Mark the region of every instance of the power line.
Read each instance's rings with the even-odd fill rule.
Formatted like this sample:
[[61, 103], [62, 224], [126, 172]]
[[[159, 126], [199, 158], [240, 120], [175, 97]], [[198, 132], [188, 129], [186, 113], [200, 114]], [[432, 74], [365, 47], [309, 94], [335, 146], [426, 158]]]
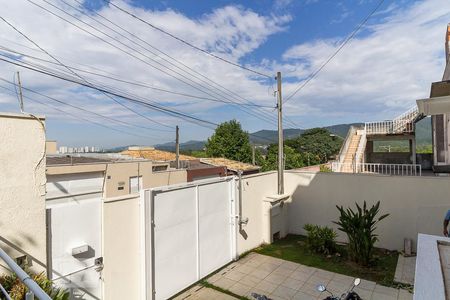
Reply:
[[208, 125], [219, 126], [216, 123], [208, 121], [180, 112], [160, 106], [161, 105], [154, 104], [123, 95], [116, 93], [103, 88], [88, 84], [84, 82], [80, 82], [70, 78], [67, 78], [57, 74], [53, 74], [47, 71], [39, 69], [22, 64], [2, 58], [0, 58], [0, 61], [2, 61], [34, 71], [56, 78], [66, 81], [74, 83], [97, 91], [106, 93], [112, 96], [118, 97], [125, 100], [150, 108], [154, 110], [168, 114], [173, 116], [180, 117], [193, 121], [197, 121]]
[[240, 68], [258, 75], [272, 79], [272, 76], [263, 73], [249, 68], [233, 62], [224, 58], [214, 54], [197, 46], [196, 46], [189, 42], [168, 32], [160, 27], [156, 26], [151, 23], [128, 11], [120, 7], [113, 3], [109, 0], [103, 0], [107, 3], [130, 16], [146, 24], [154, 29], [159, 31], [194, 49], [199, 51], [212, 57], [224, 62]]
[[[129, 132], [116, 128], [108, 126], [104, 124], [93, 121], [79, 116], [71, 113], [67, 111], [63, 110], [60, 109], [33, 98], [31, 98], [27, 96], [23, 96], [24, 98], [29, 100], [51, 108], [62, 113], [69, 115], [76, 119], [86, 121], [84, 122], [92, 123], [98, 126], [102, 127], [122, 133], [129, 135], [130, 135], [143, 138], [148, 138], [148, 136], [145, 136]], [[5, 87], [0, 85], [0, 87], [13, 93], [14, 91]]]
[[[81, 111], [95, 115], [104, 119], [109, 120], [113, 122], [119, 123], [126, 126], [131, 126], [142, 129], [151, 130], [162, 131], [167, 132], [171, 132], [171, 131], [163, 129], [152, 128], [144, 126], [134, 124], [114, 118], [103, 115], [83, 108], [78, 106], [73, 105], [48, 95], [46, 95], [33, 89], [22, 86], [22, 89], [43, 97], [58, 103], [74, 108]], [[10, 84], [14, 85], [15, 89], [18, 85], [14, 82], [12, 82], [4, 78], [0, 77], [0, 80]], [[150, 136], [149, 137], [157, 138], [161, 138], [162, 137]]]
[[[210, 96], [214, 96], [204, 90], [205, 89], [212, 91], [212, 90], [206, 87], [202, 86], [202, 90], [187, 81], [194, 82], [194, 83], [200, 85], [192, 80], [192, 79], [181, 74], [155, 60], [139, 51], [120, 41], [106, 33], [98, 29], [74, 16], [51, 3], [46, 0], [41, 0], [49, 5], [65, 14], [70, 16], [75, 19], [89, 27], [97, 31], [111, 39], [127, 48], [132, 50], [157, 64], [163, 67], [184, 78], [185, 79], [181, 79], [176, 76], [165, 71], [160, 68], [125, 50], [115, 45], [101, 37], [83, 28], [59, 15], [40, 5], [31, 0], [26, 0], [30, 3], [36, 6], [53, 15], [77, 28], [98, 39], [120, 51], [148, 65], [169, 76], [182, 82], [187, 85], [196, 89]], [[261, 117], [256, 116], [253, 112], [245, 111], [247, 113], [253, 116], [261, 119]], [[266, 117], [265, 121], [273, 122], [273, 120], [268, 120]]]
[[367, 22], [371, 17], [381, 6], [384, 2], [384, 0], [381, 0], [377, 5], [370, 13], [355, 29], [341, 44], [331, 56], [315, 71], [311, 74], [310, 75], [307, 80], [302, 83], [297, 89], [284, 100], [284, 104], [288, 101], [307, 85], [311, 80], [315, 78], [318, 74], [343, 48], [347, 45], [349, 41], [353, 39], [359, 31]]
[[[232, 104], [232, 103], [202, 96], [173, 91], [156, 87], [142, 82], [125, 80], [125, 79], [118, 78], [116, 74], [106, 75], [84, 69], [79, 68], [66, 64], [72, 69], [80, 72], [101, 77], [119, 82], [150, 89], [180, 96], [202, 100], [206, 100], [215, 102], [219, 102], [227, 104]], [[29, 58], [34, 60], [38, 60], [47, 63], [51, 64], [60, 65], [58, 63], [37, 57], [0, 45], [0, 49], [7, 52]], [[239, 105], [252, 107], [252, 106], [264, 108], [269, 108], [273, 109], [275, 107], [271, 106], [261, 105], [249, 103], [243, 103]]]
[[[106, 28], [126, 39], [136, 45], [149, 52], [157, 57], [162, 59], [171, 65], [185, 72], [206, 83], [206, 81], [210, 82], [218, 86], [224, 90], [230, 93], [234, 93], [234, 95], [240, 97], [240, 96], [236, 94], [222, 85], [212, 80], [208, 77], [204, 75], [177, 59], [160, 49], [151, 44], [147, 41], [141, 38], [135, 34], [129, 31], [123, 27], [112, 21], [98, 12], [94, 10], [92, 13], [138, 40], [148, 46], [152, 49], [160, 53], [169, 58], [169, 60], [161, 56], [138, 43], [132, 39], [112, 28], [99, 21], [98, 19], [92, 17], [90, 13], [86, 13], [83, 9], [80, 9], [72, 5], [64, 0], [58, 0], [60, 1], [84, 15], [95, 22], [100, 24]], [[248, 100], [243, 98], [241, 99], [249, 103], [239, 103], [239, 105], [247, 106], [251, 106], [263, 108], [273, 108], [273, 106], [260, 105]], [[195, 74], [190, 73], [170, 61], [170, 59], [174, 61]], [[72, 0], [81, 5], [83, 5], [82, 1], [76, 0]], [[215, 101], [210, 98], [203, 98], [203, 99]], [[201, 76], [203, 78], [199, 78], [197, 75]], [[211, 84], [207, 83], [209, 86], [213, 86]]]
[[[68, 70], [73, 74], [82, 80], [89, 84], [89, 82], [60, 61], [54, 56], [40, 46], [30, 38], [5, 19], [1, 16], [0, 15], [0, 19], [5, 23], [12, 28], [18, 33], [46, 54]], [[125, 108], [138, 115], [152, 122], [166, 127], [171, 128], [171, 127], [167, 125], [151, 119], [144, 115], [134, 110], [117, 100], [110, 96], [106, 95], [107, 96], [112, 100]]]

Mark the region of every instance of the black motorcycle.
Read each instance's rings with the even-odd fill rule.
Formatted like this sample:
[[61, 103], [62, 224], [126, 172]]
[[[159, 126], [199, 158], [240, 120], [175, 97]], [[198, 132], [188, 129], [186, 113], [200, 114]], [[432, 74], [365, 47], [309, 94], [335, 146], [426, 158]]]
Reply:
[[[327, 290], [325, 286], [322, 284], [317, 285], [316, 290], [320, 292], [320, 293], [325, 292], [331, 293], [329, 297], [328, 295], [324, 300], [362, 300], [362, 299], [357, 293], [353, 291], [354, 288], [360, 284], [361, 280], [358, 278], [356, 278], [352, 287], [350, 290], [344, 293], [339, 297], [338, 296], [334, 296], [331, 292]], [[272, 300], [265, 295], [261, 295], [256, 293], [252, 293], [251, 295], [254, 299], [259, 300]]]
[[329, 291], [326, 288], [323, 284], [321, 284], [317, 285], [316, 290], [322, 293], [323, 292], [327, 292], [331, 295], [323, 299], [326, 300], [362, 300], [362, 299], [357, 293], [353, 291], [354, 288], [360, 284], [361, 280], [358, 278], [356, 278], [352, 287], [350, 290], [344, 293], [339, 297], [334, 295]]

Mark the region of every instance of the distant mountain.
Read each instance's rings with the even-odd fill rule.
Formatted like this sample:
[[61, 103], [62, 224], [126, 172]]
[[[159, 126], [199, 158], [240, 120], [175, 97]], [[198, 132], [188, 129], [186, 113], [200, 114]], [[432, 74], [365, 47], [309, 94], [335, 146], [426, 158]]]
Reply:
[[118, 153], [123, 151], [128, 150], [129, 147], [138, 146], [136, 145], [128, 145], [124, 146], [120, 146], [107, 149], [104, 150], [104, 152], [109, 153]]
[[[250, 135], [250, 139], [251, 143], [257, 144], [261, 144], [276, 143], [278, 139], [278, 132], [275, 130], [260, 130]], [[340, 124], [331, 126], [323, 127], [331, 132], [331, 133], [345, 138], [350, 127], [351, 126], [359, 126], [363, 123], [353, 123], [351, 124]], [[300, 136], [306, 129], [285, 129], [283, 131], [284, 135], [284, 139], [292, 139]]]
[[[276, 130], [262, 130], [255, 132], [250, 135], [250, 142], [253, 144], [263, 145], [267, 145], [271, 143], [276, 143], [278, 138], [278, 134]], [[331, 126], [323, 127], [331, 132], [331, 133], [345, 138], [351, 125], [356, 126], [362, 125], [362, 123], [353, 123], [351, 124], [340, 124]], [[206, 141], [191, 140], [180, 144], [180, 150], [182, 151], [203, 150], [205, 146]], [[292, 139], [297, 137], [301, 135], [306, 129], [283, 129], [284, 139]], [[168, 142], [170, 143], [159, 144], [154, 146], [156, 149], [168, 151], [175, 151], [175, 142]], [[124, 146], [112, 148], [107, 150], [107, 152], [120, 152], [124, 150], [128, 149], [128, 147], [134, 145], [127, 145], [129, 146]]]
[[[206, 141], [198, 141], [192, 140], [184, 143], [180, 143], [180, 151], [199, 150], [203, 150], [205, 146]], [[168, 143], [155, 145], [154, 147], [157, 149], [167, 151], [175, 151], [175, 142], [170, 142]]]

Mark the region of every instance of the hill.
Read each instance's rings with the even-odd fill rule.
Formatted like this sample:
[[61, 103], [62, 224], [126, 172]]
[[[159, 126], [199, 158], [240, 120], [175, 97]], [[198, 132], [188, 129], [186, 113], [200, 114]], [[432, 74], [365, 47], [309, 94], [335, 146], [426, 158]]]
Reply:
[[[276, 143], [278, 138], [278, 134], [276, 130], [261, 130], [250, 134], [250, 142], [253, 144], [263, 145], [267, 145], [272, 143]], [[355, 126], [362, 125], [361, 123], [355, 123], [351, 124], [340, 124], [331, 126], [323, 127], [331, 132], [331, 133], [345, 138], [349, 128], [353, 125]], [[197, 141], [194, 140], [183, 143], [180, 143], [180, 151], [194, 151], [203, 150], [205, 145], [206, 141]], [[297, 137], [301, 135], [306, 129], [283, 129], [284, 139], [292, 139]], [[168, 143], [155, 145], [155, 148], [160, 150], [173, 151], [175, 150], [175, 142], [170, 142]]]

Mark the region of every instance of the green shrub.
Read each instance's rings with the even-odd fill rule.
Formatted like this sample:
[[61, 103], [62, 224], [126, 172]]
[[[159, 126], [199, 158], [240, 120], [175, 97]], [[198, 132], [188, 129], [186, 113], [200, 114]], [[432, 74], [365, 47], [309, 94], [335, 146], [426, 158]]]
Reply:
[[347, 234], [349, 243], [348, 249], [350, 258], [354, 261], [365, 266], [369, 265], [372, 261], [373, 257], [374, 244], [378, 241], [378, 236], [374, 232], [376, 229], [375, 225], [383, 219], [387, 217], [389, 214], [382, 215], [381, 217], [377, 218], [379, 211], [380, 202], [379, 201], [368, 210], [365, 200], [362, 208], [356, 203], [357, 212], [356, 212], [349, 208], [345, 209], [341, 206], [336, 206], [340, 213], [339, 221], [334, 223], [340, 226], [339, 229]]
[[320, 172], [324, 172], [327, 173], [332, 172], [332, 171], [328, 165], [323, 164], [321, 165], [320, 166]]
[[307, 245], [310, 250], [314, 252], [327, 255], [336, 252], [336, 244], [335, 240], [338, 234], [332, 229], [328, 227], [324, 226], [323, 227], [318, 225], [306, 224], [304, 227], [307, 233]]
[[[12, 300], [24, 300], [28, 289], [22, 281], [14, 274], [0, 275], [0, 283], [10, 295]], [[39, 274], [30, 274], [33, 280], [49, 295], [51, 299], [56, 300], [68, 300], [70, 295], [67, 290], [55, 287], [52, 281], [46, 278], [43, 272]], [[0, 299], [5, 299], [3, 295], [0, 292]]]

